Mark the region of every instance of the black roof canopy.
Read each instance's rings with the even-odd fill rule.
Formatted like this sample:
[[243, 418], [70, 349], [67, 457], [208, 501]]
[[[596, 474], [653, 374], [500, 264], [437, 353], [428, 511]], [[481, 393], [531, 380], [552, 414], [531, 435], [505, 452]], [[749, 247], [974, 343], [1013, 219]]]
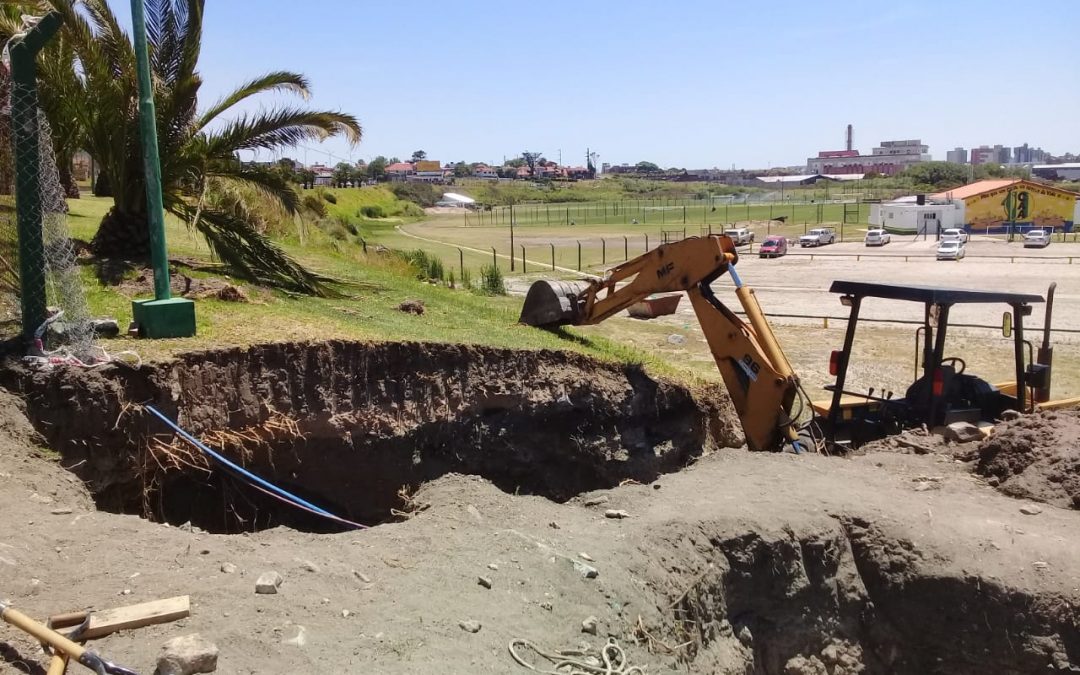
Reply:
[[1045, 302], [1041, 295], [926, 286], [918, 285], [904, 285], [836, 280], [830, 287], [830, 292], [861, 297], [870, 297], [946, 305], [972, 303], [987, 303], [1024, 304]]

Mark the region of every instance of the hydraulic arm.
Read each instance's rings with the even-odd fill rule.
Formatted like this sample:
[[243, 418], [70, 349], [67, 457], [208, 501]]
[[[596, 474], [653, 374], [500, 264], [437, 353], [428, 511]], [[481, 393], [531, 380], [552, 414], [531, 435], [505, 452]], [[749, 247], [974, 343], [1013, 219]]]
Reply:
[[[598, 323], [655, 293], [686, 291], [743, 427], [748, 446], [756, 450], [776, 450], [786, 443], [798, 443], [798, 428], [790, 412], [799, 393], [799, 382], [760, 308], [753, 290], [742, 284], [735, 268], [738, 258], [733, 241], [723, 234], [704, 237], [693, 237], [662, 246], [612, 269], [600, 280], [580, 282], [537, 281], [530, 289], [522, 311], [521, 322], [532, 326], [583, 325]], [[747, 318], [743, 321], [715, 297], [710, 284], [725, 273], [730, 274], [735, 286], [735, 294]]]

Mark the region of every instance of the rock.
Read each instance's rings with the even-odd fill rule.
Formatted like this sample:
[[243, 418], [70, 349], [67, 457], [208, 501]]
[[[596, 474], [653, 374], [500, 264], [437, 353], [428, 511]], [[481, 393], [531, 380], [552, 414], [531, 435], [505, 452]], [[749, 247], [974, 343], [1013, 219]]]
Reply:
[[1043, 509], [1039, 506], [1034, 504], [1025, 504], [1018, 509], [1022, 514], [1029, 515], [1037, 515], [1041, 513]]
[[583, 560], [590, 562], [594, 562], [594, 559], [586, 553], [582, 552], [579, 552], [579, 557]]
[[549, 527], [553, 529], [560, 529], [560, 527], [558, 523], [554, 521], [553, 521], [549, 523]]
[[362, 572], [355, 570], [351, 571], [355, 577], [362, 582], [366, 584], [371, 583], [371, 579], [367, 575]]
[[672, 334], [668, 336], [667, 341], [669, 344], [676, 345], [682, 345], [686, 343], [686, 339], [684, 336], [677, 334]]
[[351, 614], [351, 613], [348, 609], [344, 609], [340, 612], [343, 618], [348, 618]]
[[307, 560], [300, 560], [301, 566], [304, 570], [313, 573], [320, 573], [320, 567], [315, 563], [311, 561]]
[[491, 570], [496, 571], [499, 569], [498, 565], [495, 563], [490, 563], [486, 566]]
[[1010, 421], [1018, 419], [1023, 416], [1019, 411], [1013, 410], [1006, 410], [1001, 413], [1001, 419], [1004, 421]]
[[753, 636], [748, 626], [742, 626], [737, 633], [737, 639], [745, 645], [749, 646], [753, 644]]
[[605, 495], [601, 495], [599, 496], [591, 497], [587, 499], [583, 502], [584, 506], [590, 507], [593, 506], [597, 506], [605, 503], [608, 501], [608, 497]]
[[1033, 567], [1040, 570], [1044, 570], [1048, 568], [1049, 564], [1043, 561], [1036, 561], [1032, 563]]
[[540, 602], [540, 607], [548, 611], [553, 611], [553, 606], [551, 602], [544, 601], [546, 602]]
[[397, 305], [397, 310], [406, 313], [417, 315], [422, 315], [425, 310], [425, 304], [420, 300], [407, 300]]
[[478, 621], [472, 620], [463, 620], [459, 622], [459, 627], [463, 630], [470, 633], [478, 633], [481, 629], [481, 625]]
[[598, 619], [594, 616], [589, 616], [581, 622], [581, 631], [589, 634], [596, 635], [598, 632]]
[[492, 589], [492, 583], [491, 579], [486, 577], [480, 576], [478, 579], [478, 584], [483, 587], [487, 589]]
[[300, 647], [306, 646], [306, 628], [301, 625], [297, 625], [298, 632], [295, 637], [284, 641], [284, 644]]
[[165, 643], [157, 660], [157, 675], [190, 675], [200, 673], [210, 673], [216, 671], [219, 649], [215, 644], [197, 634], [192, 634], [172, 639]]
[[93, 319], [90, 323], [95, 337], [102, 338], [114, 338], [120, 335], [120, 326], [117, 320], [112, 318], [105, 318], [101, 319]]
[[618, 509], [607, 509], [604, 514], [606, 518], [613, 519], [621, 519], [628, 518], [629, 516], [628, 512], [624, 510]]
[[946, 426], [943, 432], [944, 439], [960, 443], [965, 443], [982, 439], [983, 435], [979, 428], [975, 425], [968, 422], [953, 422]]
[[220, 569], [221, 573], [230, 574], [236, 573], [238, 567], [234, 564], [226, 562], [221, 564]]
[[56, 508], [51, 510], [51, 515], [64, 515], [73, 514], [73, 509], [66, 507]]
[[592, 566], [575, 560], [573, 562], [574, 569], [586, 579], [595, 579], [598, 575], [598, 569]]
[[283, 579], [281, 575], [275, 571], [268, 571], [259, 576], [256, 582], [256, 594], [277, 594], [279, 586], [283, 583]]

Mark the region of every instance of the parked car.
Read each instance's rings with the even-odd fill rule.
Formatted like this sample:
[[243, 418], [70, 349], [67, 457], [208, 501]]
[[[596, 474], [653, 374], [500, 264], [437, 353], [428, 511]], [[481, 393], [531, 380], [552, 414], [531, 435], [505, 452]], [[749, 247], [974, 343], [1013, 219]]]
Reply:
[[799, 238], [800, 247], [819, 246], [834, 243], [836, 235], [832, 228], [814, 228]]
[[759, 256], [762, 258], [772, 258], [784, 256], [788, 251], [788, 242], [786, 238], [781, 236], [769, 236], [764, 240], [759, 249]]
[[969, 239], [969, 235], [965, 230], [958, 228], [950, 228], [942, 231], [940, 239], [944, 242], [947, 241], [957, 241], [963, 244], [967, 243]]
[[1036, 247], [1042, 248], [1048, 246], [1050, 242], [1051, 234], [1050, 230], [1040, 229], [1031, 229], [1023, 235], [1023, 245], [1025, 248]]
[[732, 228], [724, 231], [724, 234], [732, 239], [737, 247], [738, 246], [753, 243], [754, 239], [754, 233], [748, 228]]
[[882, 229], [873, 229], [868, 231], [864, 240], [866, 246], [883, 246], [891, 242], [891, 235], [886, 231]]
[[955, 241], [943, 241], [938, 245], [936, 256], [938, 260], [962, 260], [965, 256], [965, 245], [963, 242]]

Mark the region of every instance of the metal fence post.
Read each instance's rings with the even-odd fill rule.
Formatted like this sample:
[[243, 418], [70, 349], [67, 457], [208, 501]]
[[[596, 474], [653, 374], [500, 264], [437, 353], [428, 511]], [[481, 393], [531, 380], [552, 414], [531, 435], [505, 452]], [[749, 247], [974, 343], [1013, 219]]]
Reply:
[[464, 268], [463, 255], [463, 251], [460, 247], [458, 248], [459, 254], [459, 258], [460, 274], [463, 279], [464, 276]]
[[33, 340], [35, 332], [46, 318], [45, 255], [43, 237], [43, 219], [39, 163], [39, 134], [36, 55], [61, 26], [60, 15], [51, 12], [24, 36], [13, 38], [9, 49], [12, 63], [12, 102], [11, 119], [16, 198], [16, 218], [18, 237], [20, 295], [23, 337], [29, 342]]
[[601, 238], [602, 246], [602, 264], [606, 264], [606, 240], [603, 238]]
[[522, 270], [521, 270], [523, 274], [527, 272], [526, 265], [526, 255], [525, 246], [521, 244], [522, 260]]
[[577, 242], [577, 270], [580, 271], [582, 270], [582, 252], [581, 243], [579, 239]]
[[624, 241], [624, 260], [628, 260], [628, 237], [624, 235], [623, 237]]
[[[497, 261], [497, 256], [495, 246], [490, 249], [492, 250], [493, 258], [493, 265], [495, 270], [499, 269], [498, 268]], [[513, 254], [511, 249], [511, 251], [511, 257]]]
[[553, 272], [556, 268], [555, 259], [555, 248], [553, 243], [549, 244], [551, 248], [551, 264]]
[[645, 242], [645, 252], [647, 252], [650, 250], [649, 241], [649, 237], [647, 233], [644, 234]]

